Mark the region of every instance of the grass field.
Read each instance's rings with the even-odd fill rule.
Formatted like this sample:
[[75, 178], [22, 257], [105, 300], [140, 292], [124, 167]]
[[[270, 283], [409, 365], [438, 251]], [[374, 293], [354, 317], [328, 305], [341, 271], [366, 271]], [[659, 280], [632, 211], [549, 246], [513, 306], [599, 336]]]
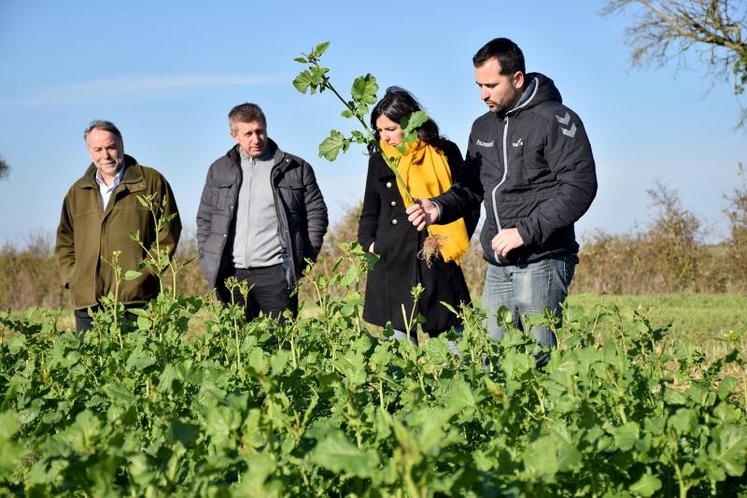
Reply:
[[[614, 295], [572, 294], [568, 299], [566, 313], [571, 315], [593, 313], [598, 307], [615, 306], [639, 310], [651, 319], [652, 324], [658, 327], [670, 326], [669, 341], [685, 340], [703, 348], [706, 352], [721, 353], [727, 351], [727, 344], [723, 341], [726, 335], [734, 337], [743, 355], [747, 355], [747, 294], [701, 294], [681, 293], [679, 294], [633, 295]], [[62, 310], [59, 317], [59, 328], [74, 328], [74, 322], [71, 311]], [[314, 303], [306, 303], [304, 307], [304, 316], [312, 315], [317, 311]], [[199, 329], [204, 321], [199, 315], [192, 318], [192, 328]], [[199, 334], [201, 330], [192, 330], [193, 333]]]
[[684, 294], [631, 295], [602, 295], [586, 294], [570, 295], [567, 306], [567, 312], [572, 314], [579, 312], [585, 313], [592, 312], [596, 306], [614, 306], [633, 308], [641, 311], [649, 317], [653, 325], [660, 327], [671, 325], [668, 341], [684, 340], [702, 348], [707, 352], [722, 353], [727, 351], [726, 337], [732, 337], [736, 342], [743, 355], [747, 355], [747, 294]]

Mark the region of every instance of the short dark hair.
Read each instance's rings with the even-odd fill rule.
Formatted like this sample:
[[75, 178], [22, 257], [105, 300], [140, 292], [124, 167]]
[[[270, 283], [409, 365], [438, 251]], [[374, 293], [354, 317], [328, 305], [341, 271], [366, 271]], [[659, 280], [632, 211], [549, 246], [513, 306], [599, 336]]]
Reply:
[[87, 137], [92, 130], [96, 129], [100, 130], [107, 131], [117, 136], [121, 143], [124, 140], [120, 131], [112, 122], [105, 120], [93, 120], [89, 125], [84, 131], [84, 140], [87, 140]]
[[491, 59], [496, 58], [500, 64], [502, 75], [512, 75], [517, 72], [526, 73], [524, 55], [518, 45], [508, 38], [495, 38], [487, 43], [477, 51], [473, 58], [473, 64], [476, 68], [481, 66]]
[[[384, 97], [376, 104], [371, 113], [370, 122], [374, 132], [374, 137], [378, 142], [380, 139], [380, 135], [376, 128], [376, 121], [382, 115], [401, 125], [402, 120], [413, 113], [422, 110], [422, 106], [417, 101], [408, 91], [399, 87], [393, 86], [386, 89]], [[417, 129], [418, 137], [425, 142], [430, 145], [438, 146], [442, 140], [439, 134], [439, 129], [436, 123], [429, 117], [427, 121]], [[375, 147], [369, 146], [369, 152], [374, 153]]]
[[242, 103], [232, 108], [228, 115], [229, 125], [233, 132], [235, 129], [234, 123], [240, 122], [247, 123], [255, 121], [260, 121], [266, 129], [267, 125], [267, 122], [264, 114], [262, 110], [258, 105], [251, 103]]

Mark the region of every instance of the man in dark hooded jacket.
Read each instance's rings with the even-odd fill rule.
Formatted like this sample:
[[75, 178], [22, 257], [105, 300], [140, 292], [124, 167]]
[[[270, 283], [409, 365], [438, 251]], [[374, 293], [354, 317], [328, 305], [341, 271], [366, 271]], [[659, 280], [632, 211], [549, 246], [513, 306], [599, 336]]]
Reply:
[[[409, 219], [420, 229], [433, 222], [448, 223], [483, 199], [486, 215], [480, 238], [488, 265], [482, 301], [488, 312], [488, 335], [500, 340], [505, 332], [496, 319], [497, 310], [504, 305], [512, 312], [517, 325], [526, 329], [518, 316], [543, 314], [547, 308], [561, 319], [561, 304], [565, 300], [578, 258], [579, 246], [575, 238], [574, 224], [587, 210], [596, 194], [597, 185], [593, 155], [583, 124], [577, 115], [562, 103], [561, 95], [550, 78], [538, 73], [526, 73], [523, 53], [515, 43], [505, 38], [495, 38], [480, 49], [473, 58], [477, 85], [489, 111], [474, 122], [469, 140], [467, 161], [474, 176], [471, 183], [456, 183], [448, 192], [432, 200], [424, 199], [408, 209]], [[547, 326], [534, 326], [531, 332], [536, 341], [545, 346], [556, 346], [556, 337]]]

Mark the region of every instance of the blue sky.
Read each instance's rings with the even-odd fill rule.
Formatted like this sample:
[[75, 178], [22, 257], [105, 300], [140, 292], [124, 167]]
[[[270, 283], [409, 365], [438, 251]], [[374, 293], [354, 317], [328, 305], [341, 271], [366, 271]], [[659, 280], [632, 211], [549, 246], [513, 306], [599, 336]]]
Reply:
[[396, 84], [413, 92], [448, 136], [464, 150], [472, 121], [486, 111], [475, 87], [471, 56], [493, 36], [510, 36], [524, 49], [528, 70], [543, 72], [554, 80], [566, 102], [584, 121], [596, 157], [600, 189], [593, 206], [576, 227], [582, 238], [598, 230], [620, 234], [645, 225], [653, 213], [646, 191], [658, 180], [678, 190], [684, 206], [696, 213], [710, 230], [711, 241], [727, 236], [724, 198], [738, 181], [738, 162], [747, 163], [747, 131], [735, 129], [741, 110], [728, 82], [714, 82], [695, 58], [660, 68], [632, 69], [623, 31], [631, 15], [599, 16], [604, 3], [578, 0], [533, 2], [330, 2], [143, 2], [37, 1], [1, 0], [0, 11], [0, 155], [12, 166], [10, 177], [0, 181], [0, 242], [26, 243], [33, 234], [54, 234], [64, 194], [89, 164], [81, 132], [92, 119], [112, 119], [123, 131], [126, 152], [163, 173], [172, 185], [185, 225], [192, 228], [207, 167], [232, 145], [225, 116], [233, 105], [246, 101], [258, 103], [267, 114], [269, 134], [285, 150], [300, 155], [314, 166], [334, 223], [362, 197], [367, 160], [361, 149], [353, 149], [332, 164], [317, 156], [317, 147], [332, 128], [349, 130], [353, 123], [338, 116], [341, 108], [331, 94], [301, 95], [290, 84], [302, 67], [291, 59], [324, 40], [332, 43], [324, 59], [336, 86], [347, 91], [354, 77], [369, 72], [376, 76], [381, 88]]

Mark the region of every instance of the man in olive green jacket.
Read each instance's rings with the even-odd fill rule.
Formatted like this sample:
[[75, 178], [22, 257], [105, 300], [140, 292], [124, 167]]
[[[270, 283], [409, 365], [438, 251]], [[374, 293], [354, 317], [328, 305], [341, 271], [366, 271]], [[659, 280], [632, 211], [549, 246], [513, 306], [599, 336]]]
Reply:
[[[106, 121], [94, 121], [85, 131], [84, 136], [92, 163], [82, 177], [72, 185], [65, 197], [56, 239], [56, 257], [60, 274], [65, 287], [71, 290], [75, 308], [76, 328], [80, 334], [91, 328], [93, 322], [88, 309], [95, 310], [99, 305], [99, 298], [115, 291], [115, 273], [110, 263], [116, 250], [119, 254], [118, 260], [123, 272], [138, 270], [138, 264], [148, 257], [145, 248], [152, 252], [157, 246], [173, 255], [181, 233], [181, 224], [172, 190], [163, 176], [154, 169], [140, 165], [135, 159], [124, 154], [122, 135], [113, 123]], [[120, 282], [117, 299], [127, 307], [141, 307], [159, 293], [159, 280], [146, 269], [141, 269], [142, 273], [138, 278]], [[164, 206], [162, 217], [175, 216], [156, 233], [157, 229], [152, 213], [140, 203], [137, 197], [153, 195], [153, 205]], [[137, 232], [143, 247], [129, 236]]]

